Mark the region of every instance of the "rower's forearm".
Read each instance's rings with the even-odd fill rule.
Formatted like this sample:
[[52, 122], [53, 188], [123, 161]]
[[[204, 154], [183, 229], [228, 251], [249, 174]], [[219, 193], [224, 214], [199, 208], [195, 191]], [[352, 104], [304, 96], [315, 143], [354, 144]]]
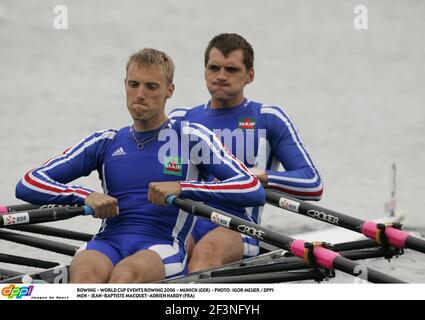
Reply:
[[290, 171], [280, 171], [266, 170], [267, 176], [267, 188], [277, 190], [292, 195], [297, 198], [307, 200], [320, 200], [323, 192], [323, 184], [320, 175], [308, 168]]
[[69, 186], [57, 183], [56, 184], [50, 183], [46, 183], [32, 176], [31, 171], [25, 175], [25, 177], [16, 185], [15, 194], [16, 198], [20, 199], [27, 202], [35, 204], [50, 204], [73, 205], [84, 205], [85, 198], [93, 191], [79, 186]]
[[249, 179], [245, 179], [241, 181], [236, 181], [228, 182], [224, 181], [218, 182], [207, 182], [209, 183], [195, 181], [189, 182], [180, 182], [181, 190], [181, 197], [203, 202], [228, 204], [246, 207], [250, 207], [261, 206], [265, 204], [265, 192], [260, 182], [257, 178], [250, 176]]

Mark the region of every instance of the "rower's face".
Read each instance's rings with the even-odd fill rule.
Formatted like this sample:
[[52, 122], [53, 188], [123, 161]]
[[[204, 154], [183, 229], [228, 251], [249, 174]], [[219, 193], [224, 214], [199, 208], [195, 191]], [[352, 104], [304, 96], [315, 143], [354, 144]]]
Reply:
[[240, 99], [243, 95], [243, 88], [254, 79], [254, 69], [247, 70], [243, 62], [243, 51], [240, 49], [230, 52], [226, 58], [221, 51], [213, 47], [210, 51], [208, 60], [205, 71], [205, 76], [207, 87], [213, 99], [228, 101]]
[[136, 63], [132, 63], [129, 67], [125, 81], [126, 96], [128, 109], [133, 119], [134, 120], [145, 121], [151, 119], [156, 116], [160, 115], [164, 112], [166, 100], [172, 96], [174, 89], [174, 85], [168, 83], [163, 67], [159, 65], [140, 65]]

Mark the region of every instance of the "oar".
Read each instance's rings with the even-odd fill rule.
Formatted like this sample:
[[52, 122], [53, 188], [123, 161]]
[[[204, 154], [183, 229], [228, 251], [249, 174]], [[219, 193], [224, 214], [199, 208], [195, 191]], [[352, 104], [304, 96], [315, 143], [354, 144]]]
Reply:
[[[261, 273], [274, 272], [298, 270], [309, 268], [312, 267], [297, 257], [286, 257], [275, 261], [267, 261], [264, 263], [246, 265], [235, 268], [210, 271], [210, 277], [222, 277], [232, 275], [245, 275], [257, 273]], [[342, 256], [351, 260], [360, 260], [384, 257], [385, 254], [382, 248], [375, 248], [371, 249], [339, 252]]]
[[64, 243], [49, 240], [18, 233], [12, 231], [0, 230], [0, 239], [22, 244], [42, 249], [54, 252], [71, 256], [74, 256], [77, 251], [79, 247]]
[[39, 272], [30, 274], [22, 274], [10, 277], [1, 281], [0, 283], [34, 283], [39, 282], [40, 279], [42, 282], [53, 283], [68, 283], [69, 265], [65, 266], [61, 265], [61, 266], [56, 267]]
[[[385, 274], [343, 257], [339, 254], [321, 246], [309, 246], [312, 244], [302, 240], [297, 240], [285, 235], [276, 232], [222, 211], [197, 202], [172, 196], [168, 196], [165, 201], [170, 205], [174, 205], [189, 213], [206, 218], [219, 225], [242, 233], [291, 252], [296, 256], [304, 259], [311, 264], [327, 269], [336, 269], [355, 276], [362, 274], [362, 278], [371, 282], [380, 283], [403, 283], [403, 281]], [[366, 272], [366, 274], [361, 273]]]
[[70, 206], [66, 206], [64, 207], [58, 207], [38, 209], [27, 211], [23, 211], [0, 215], [0, 228], [2, 227], [21, 224], [30, 224], [55, 221], [67, 219], [81, 215], [93, 215], [93, 209], [87, 206], [78, 207]]
[[[251, 258], [227, 264], [219, 268], [200, 271], [177, 277], [170, 279], [173, 284], [177, 279], [179, 283], [189, 283], [196, 282], [198, 278], [219, 277], [241, 275], [248, 275], [258, 273], [263, 273], [299, 270], [310, 268], [312, 267], [297, 257], [293, 257], [291, 252], [289, 257], [285, 254], [289, 253], [282, 249], [278, 249]], [[343, 257], [353, 260], [360, 260], [383, 257], [388, 257], [382, 248], [374, 241], [370, 239], [364, 240], [332, 244], [332, 251], [339, 251]], [[332, 275], [332, 273], [327, 274]]]
[[6, 269], [2, 268], [0, 268], [0, 283], [5, 280], [12, 277], [17, 277], [22, 274], [22, 273]]
[[25, 211], [37, 209], [45, 208], [62, 207], [62, 205], [56, 205], [52, 204], [46, 205], [39, 205], [31, 204], [27, 203], [29, 204], [8, 205], [0, 205], [0, 214], [21, 211]]
[[393, 226], [389, 226], [371, 221], [366, 221], [340, 213], [297, 199], [282, 193], [270, 190], [266, 190], [266, 196], [267, 202], [275, 206], [318, 220], [337, 226], [361, 233], [367, 237], [376, 241], [383, 246], [387, 245], [401, 249], [407, 248], [425, 253], [425, 240], [415, 237], [404, 231], [400, 230]]
[[59, 263], [37, 259], [34, 259], [25, 257], [6, 254], [4, 254], [0, 253], [0, 262], [5, 263], [21, 265], [29, 266], [39, 268], [44, 268], [46, 269], [55, 267], [59, 265]]
[[68, 239], [83, 241], [87, 242], [93, 239], [94, 235], [65, 229], [57, 228], [41, 225], [13, 225], [6, 228], [12, 230], [16, 230], [38, 234], [46, 235]]
[[307, 270], [287, 271], [283, 272], [267, 273], [257, 273], [246, 275], [238, 275], [238, 274], [221, 277], [208, 277], [202, 278], [202, 277], [191, 279], [190, 280], [183, 277], [181, 278], [173, 278], [169, 280], [168, 279], [157, 282], [160, 283], [228, 283], [279, 283], [288, 282], [309, 280], [313, 280], [319, 282], [324, 280], [328, 277], [323, 274], [317, 269], [309, 269]]

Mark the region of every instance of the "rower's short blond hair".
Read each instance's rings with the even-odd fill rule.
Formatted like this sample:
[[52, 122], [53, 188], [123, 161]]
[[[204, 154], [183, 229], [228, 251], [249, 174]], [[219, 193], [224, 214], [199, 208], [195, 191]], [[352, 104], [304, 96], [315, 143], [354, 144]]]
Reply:
[[137, 63], [139, 65], [158, 65], [162, 66], [166, 77], [166, 79], [169, 84], [173, 83], [173, 81], [175, 66], [170, 56], [161, 51], [155, 49], [149, 48], [145, 48], [138, 51], [131, 55], [126, 65], [126, 70], [127, 74], [130, 66], [133, 62]]

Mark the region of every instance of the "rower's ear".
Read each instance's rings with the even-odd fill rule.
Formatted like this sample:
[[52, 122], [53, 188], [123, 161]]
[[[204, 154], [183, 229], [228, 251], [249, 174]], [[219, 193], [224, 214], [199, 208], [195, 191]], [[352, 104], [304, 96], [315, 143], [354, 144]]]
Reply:
[[170, 83], [172, 84], [168, 84], [167, 88], [166, 97], [167, 99], [171, 98], [175, 89], [175, 87], [174, 83]]
[[245, 83], [247, 84], [251, 83], [254, 79], [255, 74], [254, 69], [255, 68], [251, 68], [247, 74], [247, 77]]

